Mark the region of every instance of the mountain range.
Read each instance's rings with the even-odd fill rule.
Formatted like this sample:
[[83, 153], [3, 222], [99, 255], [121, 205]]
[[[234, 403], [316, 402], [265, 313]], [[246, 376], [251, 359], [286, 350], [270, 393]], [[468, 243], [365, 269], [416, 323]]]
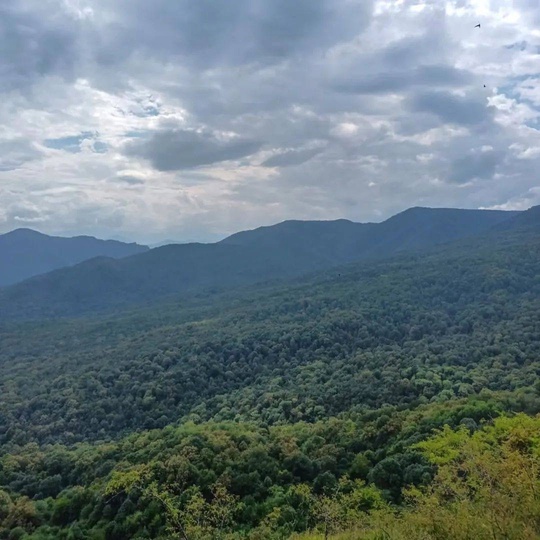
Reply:
[[[345, 538], [354, 538], [371, 517], [386, 526], [393, 517], [421, 511], [410, 523], [392, 529], [402, 539], [423, 525], [446, 524], [476, 504], [475, 516], [449, 525], [439, 538], [456, 538], [455, 531], [476, 531], [474, 538], [492, 538], [489, 529], [472, 527], [501, 510], [500, 501], [507, 501], [503, 516], [532, 516], [530, 528], [515, 529], [512, 521], [507, 538], [520, 539], [537, 532], [530, 478], [536, 478], [537, 463], [525, 470], [523, 463], [534, 455], [539, 425], [540, 397], [538, 382], [540, 350], [540, 206], [520, 213], [411, 209], [378, 225], [346, 222], [290, 222], [240, 233], [217, 243], [168, 246], [117, 260], [101, 257], [2, 289], [0, 298], [0, 537], [35, 540], [171, 538], [171, 525], [199, 527], [196, 517], [231, 515], [225, 532], [221, 520], [188, 531], [187, 538], [289, 538], [311, 540], [320, 534], [295, 535], [327, 521], [311, 508], [331, 508], [332, 515], [352, 517]], [[448, 496], [457, 487], [465, 496], [447, 512]], [[441, 458], [448, 464], [448, 451], [462, 452], [441, 475]], [[428, 498], [425, 504], [402, 497], [413, 490]], [[456, 469], [483, 473], [464, 477], [459, 485]], [[520, 482], [527, 494], [508, 498]], [[432, 505], [438, 488], [443, 506]], [[494, 488], [492, 478], [508, 479]], [[371, 500], [378, 513], [369, 513]]]
[[102, 256], [44, 274], [0, 290], [0, 319], [10, 319], [75, 316], [152, 302], [165, 297], [223, 290], [228, 288], [291, 278], [353, 262], [391, 257], [403, 253], [413, 253], [446, 243], [477, 236], [502, 227], [511, 230], [515, 221], [533, 214], [508, 211], [415, 208], [404, 211], [381, 223], [355, 223], [347, 220], [325, 221], [287, 221], [276, 225], [238, 233], [214, 244], [186, 244], [170, 245], [149, 250], [137, 245], [112, 244], [123, 249], [136, 249], [142, 252], [119, 259]]
[[13, 284], [34, 276], [46, 273], [59, 268], [73, 265], [98, 256], [103, 256], [115, 259], [144, 252], [148, 250], [147, 246], [110, 240], [102, 240], [87, 236], [81, 236], [66, 238], [46, 235], [30, 229], [20, 228], [0, 236], [0, 287]]

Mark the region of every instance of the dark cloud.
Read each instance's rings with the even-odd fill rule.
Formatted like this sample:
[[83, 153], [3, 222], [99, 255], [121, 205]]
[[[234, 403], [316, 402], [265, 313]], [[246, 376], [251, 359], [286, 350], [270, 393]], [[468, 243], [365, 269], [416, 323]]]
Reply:
[[149, 160], [156, 169], [162, 171], [170, 171], [194, 168], [230, 160], [236, 160], [250, 155], [256, 152], [261, 146], [261, 142], [235, 137], [221, 137], [209, 131], [200, 131], [181, 129], [165, 129], [152, 133], [147, 139], [128, 144], [125, 149], [127, 155], [136, 156]]
[[67, 15], [56, 2], [51, 0], [22, 2], [15, 0], [1, 0], [0, 5], [0, 90], [11, 90], [25, 88], [43, 76], [54, 75], [71, 78], [77, 67], [79, 52], [77, 22]]
[[505, 155], [504, 151], [498, 152], [491, 149], [485, 150], [475, 150], [460, 158], [455, 160], [452, 164], [449, 176], [449, 182], [457, 184], [464, 184], [477, 179], [487, 180], [492, 178], [496, 171], [498, 166], [503, 160]]
[[26, 163], [40, 158], [42, 154], [31, 142], [23, 138], [16, 138], [18, 139], [0, 140], [0, 171], [11, 171], [20, 168]]
[[425, 112], [430, 113], [436, 116], [445, 123], [467, 125], [480, 124], [490, 119], [492, 115], [485, 100], [474, 96], [466, 96], [464, 97], [443, 91], [427, 91], [416, 94], [409, 100], [409, 107], [412, 112]]
[[[360, 49], [350, 56], [346, 55], [333, 71], [329, 85], [339, 92], [353, 94], [370, 94], [397, 93], [417, 87], [426, 87], [432, 89], [438, 89], [467, 86], [474, 78], [470, 72], [455, 67], [453, 57], [453, 44], [447, 30], [444, 9], [425, 10], [419, 18], [418, 31], [411, 35], [395, 39], [379, 47], [372, 41], [368, 42], [367, 50]], [[459, 51], [459, 44], [455, 44], [455, 51]]]
[[309, 160], [316, 155], [323, 151], [320, 147], [315, 149], [290, 150], [274, 155], [263, 162], [262, 165], [266, 167], [284, 167], [298, 165], [303, 163]]
[[387, 46], [380, 49], [374, 57], [381, 65], [402, 69], [408, 67], [416, 68], [419, 63], [432, 63], [435, 61], [440, 61], [448, 56], [448, 40], [444, 23], [444, 11], [432, 11], [426, 19], [421, 33], [415, 35], [403, 37], [392, 42]]
[[455, 87], [462, 86], [468, 83], [472, 80], [471, 74], [466, 71], [457, 69], [451, 66], [439, 65], [428, 65], [406, 70], [394, 70], [378, 74], [358, 77], [354, 80], [339, 83], [335, 86], [337, 90], [343, 92], [363, 94], [375, 94], [400, 91], [414, 86], [443, 87]]
[[100, 43], [96, 54], [98, 61], [106, 63], [117, 62], [139, 50], [165, 61], [180, 57], [185, 63], [206, 68], [214, 66], [235, 65], [253, 62], [267, 63], [285, 58], [301, 50], [312, 49], [322, 50], [334, 43], [351, 38], [368, 25], [371, 16], [372, 0], [351, 3], [347, 0], [237, 0], [199, 0], [195, 2], [188, 0], [153, 0], [117, 0], [113, 3], [102, 0], [100, 8], [109, 13], [109, 17], [113, 22], [99, 35]]

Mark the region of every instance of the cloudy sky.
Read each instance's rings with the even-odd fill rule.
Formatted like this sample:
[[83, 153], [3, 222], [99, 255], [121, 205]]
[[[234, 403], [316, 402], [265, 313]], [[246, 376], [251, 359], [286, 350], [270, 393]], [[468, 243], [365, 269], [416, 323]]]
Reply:
[[239, 230], [291, 219], [345, 219], [377, 222], [410, 206], [523, 209], [540, 203], [540, 8], [536, 0], [4, 0], [0, 1], [0, 233], [24, 226], [60, 235], [85, 234], [151, 242], [167, 239], [208, 241]]

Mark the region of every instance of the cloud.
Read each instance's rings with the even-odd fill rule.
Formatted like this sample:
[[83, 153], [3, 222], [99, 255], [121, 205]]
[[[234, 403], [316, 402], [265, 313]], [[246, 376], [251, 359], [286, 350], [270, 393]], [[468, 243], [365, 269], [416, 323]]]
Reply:
[[167, 128], [151, 133], [146, 139], [128, 144], [125, 150], [127, 155], [139, 157], [150, 161], [155, 168], [160, 171], [173, 171], [194, 168], [242, 158], [255, 153], [261, 146], [260, 142], [226, 134], [218, 134], [206, 130], [200, 131], [182, 129], [178, 128], [174, 129]]
[[496, 171], [497, 167], [502, 161], [506, 153], [504, 151], [500, 152], [496, 152], [491, 148], [476, 150], [471, 151], [466, 155], [458, 159], [453, 162], [449, 176], [449, 181], [458, 184], [464, 184], [473, 180], [479, 179], [483, 180], [492, 179]]
[[410, 110], [413, 112], [426, 112], [434, 115], [444, 122], [453, 124], [470, 125], [479, 124], [488, 120], [492, 117], [489, 110], [486, 106], [486, 102], [474, 96], [462, 96], [456, 95], [443, 91], [425, 91], [412, 96], [409, 103]]
[[77, 53], [77, 22], [64, 11], [60, 2], [54, 0], [34, 1], [3, 0], [0, 4], [0, 49], [2, 53], [0, 57], [0, 89], [4, 91], [26, 88], [41, 77], [54, 75], [71, 78], [76, 70], [78, 58]]
[[316, 155], [322, 152], [322, 148], [316, 148], [314, 149], [288, 150], [274, 155], [267, 159], [262, 164], [262, 166], [269, 167], [283, 167], [299, 165], [309, 160]]
[[17, 223], [29, 225], [42, 223], [46, 221], [47, 217], [39, 207], [31, 204], [18, 203], [12, 205], [7, 209], [6, 218], [12, 220]]
[[13, 171], [21, 167], [28, 162], [34, 161], [40, 158], [42, 154], [31, 142], [22, 138], [15, 138], [17, 139], [0, 140], [0, 171]]
[[131, 186], [137, 186], [144, 185], [145, 183], [144, 179], [135, 176], [129, 175], [118, 175], [120, 176], [113, 177], [109, 179], [110, 182], [130, 185]]
[[90, 132], [84, 132], [78, 135], [76, 135], [63, 137], [50, 139], [46, 139], [43, 144], [47, 147], [53, 149], [61, 150], [72, 153], [77, 153], [81, 151], [81, 143], [84, 141], [93, 137], [93, 134]]
[[439, 65], [425, 65], [406, 70], [401, 70], [397, 69], [390, 71], [368, 76], [359, 77], [355, 80], [353, 80], [336, 85], [337, 90], [343, 92], [363, 94], [376, 94], [388, 92], [397, 92], [412, 87], [457, 87], [462, 86], [470, 82], [472, 78], [471, 74], [464, 70], [460, 70], [451, 66]]
[[123, 236], [150, 243], [167, 238], [211, 239], [241, 229], [289, 219], [347, 218], [359, 221], [380, 220], [409, 206], [489, 207], [526, 204], [539, 185], [536, 172], [540, 166], [539, 4], [529, 0], [405, 0], [399, 3], [386, 0], [154, 0], [4, 0], [0, 6], [0, 233], [31, 219], [46, 232]]
[[103, 0], [97, 3], [97, 9], [106, 13], [108, 22], [101, 30], [101, 45], [97, 52], [97, 60], [103, 62], [120, 61], [139, 51], [166, 61], [177, 59], [190, 66], [205, 68], [220, 66], [231, 66], [253, 63], [271, 63], [306, 50], [322, 50], [339, 41], [352, 38], [369, 23], [372, 7], [371, 0], [356, 2], [345, 0], [253, 0], [201, 0], [194, 2], [187, 0], [156, 0], [149, 4], [146, 0], [117, 0], [113, 3]]

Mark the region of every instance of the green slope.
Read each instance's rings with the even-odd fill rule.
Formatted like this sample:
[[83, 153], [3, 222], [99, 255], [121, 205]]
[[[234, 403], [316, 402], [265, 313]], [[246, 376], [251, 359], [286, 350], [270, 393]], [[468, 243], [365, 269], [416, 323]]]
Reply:
[[237, 234], [217, 244], [193, 244], [165, 246], [142, 254], [115, 261], [105, 258], [96, 259], [32, 279], [0, 291], [0, 320], [74, 316], [106, 311], [159, 300], [169, 295], [188, 295], [203, 291], [221, 290], [251, 284], [289, 278], [355, 261], [389, 257], [401, 252], [413, 252], [461, 238], [477, 235], [517, 215], [513, 212], [413, 208], [380, 224], [358, 224], [342, 220], [334, 222], [286, 222], [275, 226]]
[[100, 256], [116, 259], [148, 251], [148, 247], [133, 243], [129, 244], [117, 241], [107, 240], [102, 240], [87, 236], [81, 236], [69, 238], [50, 236], [28, 229], [18, 229], [8, 233], [0, 235], [0, 287], [11, 285], [17, 283], [34, 276], [50, 272], [56, 269], [73, 265]]
[[[0, 538], [12, 540], [107, 540], [187, 538], [191, 540], [281, 540], [311, 529], [306, 540], [349, 529], [340, 538], [412, 538], [430, 538], [436, 524], [438, 538], [535, 538], [538, 532], [538, 419], [520, 415], [508, 420], [503, 415], [523, 411], [532, 415], [540, 411], [540, 278], [540, 219], [535, 209], [517, 217], [511, 226], [423, 253], [337, 268], [281, 286], [252, 287], [218, 294], [202, 294], [109, 318], [10, 323], [0, 327]], [[433, 435], [432, 430], [446, 424], [456, 429]], [[414, 486], [414, 499], [404, 499], [404, 488]]]
[[513, 390], [533, 385], [538, 375], [540, 272], [540, 237], [535, 229], [507, 232], [438, 249], [432, 254], [399, 257], [390, 261], [350, 266], [304, 280], [295, 285], [192, 299], [190, 303], [171, 303], [113, 320], [51, 323], [6, 327], [0, 337], [1, 360], [0, 376], [3, 407], [1, 440], [72, 441], [112, 437], [132, 430], [160, 427], [190, 415], [203, 419], [250, 419], [272, 423], [318, 419], [356, 407], [378, 408], [386, 404], [412, 406], [434, 399], [464, 396], [486, 389]]

